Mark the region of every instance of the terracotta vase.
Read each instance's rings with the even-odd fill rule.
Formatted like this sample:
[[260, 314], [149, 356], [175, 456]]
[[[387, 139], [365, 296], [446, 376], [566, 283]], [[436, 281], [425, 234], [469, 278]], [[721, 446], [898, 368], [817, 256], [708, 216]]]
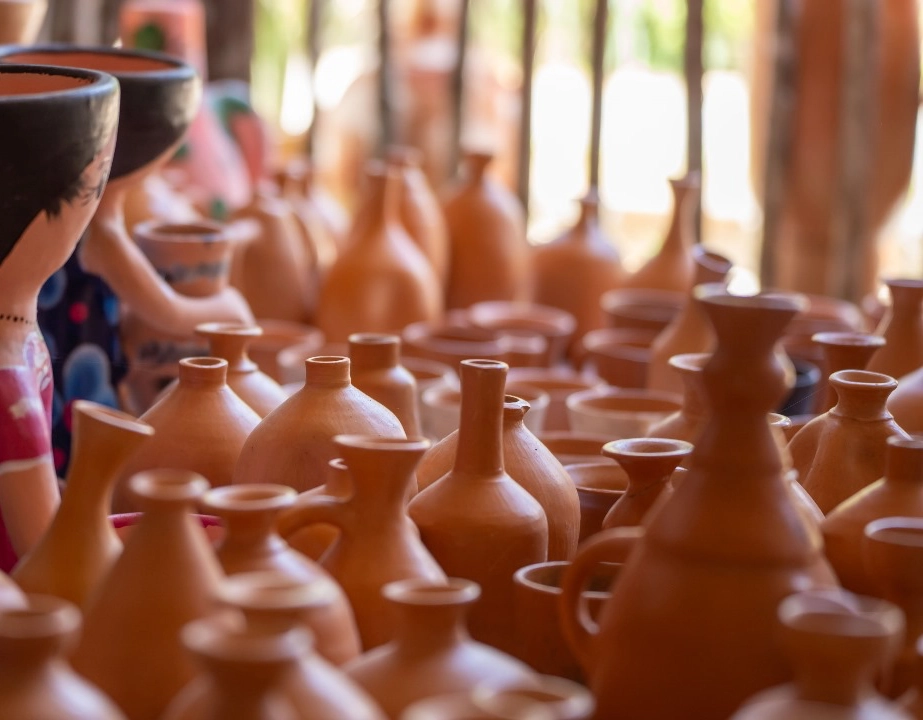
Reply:
[[336, 356], [318, 356], [305, 360], [306, 378], [305, 385], [262, 421], [247, 438], [234, 473], [234, 483], [262, 482], [287, 485], [301, 492], [323, 483], [329, 461], [338, 456], [332, 439], [339, 434], [363, 434], [385, 438], [404, 438], [405, 434], [401, 423], [392, 412], [350, 384], [350, 359]]
[[795, 594], [782, 601], [778, 611], [782, 642], [795, 676], [793, 683], [764, 690], [749, 700], [732, 716], [732, 720], [813, 720], [817, 719], [844, 720], [861, 717], [871, 720], [907, 720], [908, 716], [898, 707], [892, 704], [875, 689], [875, 678], [890, 661], [904, 629], [900, 610], [890, 603], [878, 599], [856, 596], [840, 591]]
[[213, 487], [230, 484], [240, 454], [249, 435], [260, 422], [260, 417], [229, 388], [226, 382], [228, 362], [221, 358], [196, 357], [180, 360], [178, 385], [139, 418], [155, 429], [155, 436], [136, 452], [123, 467], [113, 498], [113, 512], [128, 512], [136, 509], [127, 491], [128, 477], [142, 470], [165, 467], [183, 469], [202, 474]]
[[514, 335], [528, 336], [537, 334], [544, 338], [547, 346], [546, 351], [539, 364], [544, 367], [554, 368], [560, 365], [563, 361], [576, 329], [576, 318], [570, 313], [555, 307], [528, 302], [504, 301], [487, 301], [476, 303], [468, 308], [467, 315], [469, 321], [473, 326]]
[[144, 514], [126, 542], [122, 554], [86, 607], [83, 633], [71, 659], [76, 670], [88, 680], [102, 688], [131, 720], [156, 720], [176, 693], [197, 674], [182, 646], [179, 634], [186, 623], [211, 614], [223, 574], [202, 526], [191, 514], [199, 497], [209, 488], [206, 479], [187, 470], [152, 470], [134, 475], [129, 486]]
[[407, 513], [407, 499], [413, 488], [414, 469], [429, 445], [429, 441], [416, 439], [388, 439], [360, 436], [337, 436], [335, 444], [349, 472], [353, 492], [348, 498], [329, 496], [302, 496], [294, 506], [281, 514], [278, 525], [283, 537], [304, 526], [314, 523], [332, 524], [340, 529], [339, 538], [321, 560], [323, 567], [340, 583], [353, 608], [363, 647], [367, 650], [387, 642], [391, 638], [394, 626], [380, 589], [390, 581], [419, 577], [432, 582], [445, 582], [445, 574], [421, 542]]
[[893, 279], [886, 281], [892, 301], [874, 334], [884, 337], [886, 342], [872, 357], [866, 367], [870, 371], [886, 374], [899, 379], [923, 366], [923, 280]]
[[442, 203], [450, 240], [450, 271], [446, 294], [448, 308], [466, 308], [477, 302], [492, 300], [528, 300], [530, 293], [530, 253], [526, 238], [526, 228], [523, 209], [515, 196], [488, 176], [485, 172], [493, 157], [490, 153], [466, 152], [464, 162], [467, 174], [463, 183]]
[[66, 653], [72, 648], [81, 624], [81, 617], [77, 608], [65, 600], [45, 595], [28, 595], [25, 608], [0, 608], [0, 716], [11, 719], [100, 720], [124, 720], [125, 716], [114, 703], [99, 690], [74, 672], [65, 660]]
[[343, 342], [353, 332], [395, 333], [414, 322], [436, 320], [442, 315], [443, 306], [441, 286], [431, 265], [400, 224], [400, 174], [374, 165], [368, 169], [369, 190], [364, 206], [360, 209], [346, 245], [324, 279], [316, 319], [328, 342]]
[[605, 320], [600, 304], [600, 299], [604, 293], [617, 287], [624, 275], [616, 245], [604, 232], [599, 221], [599, 199], [596, 191], [592, 191], [580, 201], [580, 215], [575, 225], [559, 238], [547, 244], [535, 246], [532, 251], [532, 261], [535, 302], [563, 310], [571, 314], [576, 320], [575, 338], [579, 339], [592, 330], [604, 327]]
[[520, 383], [534, 387], [547, 393], [550, 399], [543, 427], [543, 432], [565, 431], [569, 429], [569, 420], [567, 415], [566, 398], [575, 392], [601, 387], [602, 381], [585, 377], [576, 371], [561, 367], [552, 369], [534, 368], [511, 368], [508, 377], [508, 385], [512, 383]]
[[470, 626], [475, 639], [502, 649], [509, 647], [511, 641], [513, 573], [522, 566], [547, 560], [549, 545], [549, 527], [543, 507], [505, 471], [503, 448], [503, 422], [504, 388], [508, 368], [504, 363], [487, 360], [464, 360], [460, 366], [462, 398], [461, 418], [454, 464], [450, 472], [414, 497], [409, 506], [409, 514], [417, 525], [424, 543], [448, 575], [476, 581], [482, 589], [482, 601], [472, 614]]
[[465, 627], [465, 617], [479, 598], [479, 588], [474, 582], [452, 578], [444, 585], [418, 580], [409, 580], [387, 584], [383, 591], [396, 617], [396, 635], [390, 643], [367, 653], [346, 667], [347, 674], [375, 699], [388, 717], [397, 720], [408, 706], [419, 700], [448, 693], [471, 690], [487, 679], [496, 684], [527, 682], [535, 677], [529, 668], [513, 658], [470, 638]]
[[416, 379], [401, 363], [401, 341], [399, 336], [367, 333], [357, 333], [349, 336], [349, 353], [351, 364], [352, 383], [357, 388], [392, 411], [399, 420], [407, 436], [417, 436], [421, 434]]
[[623, 288], [661, 290], [685, 293], [691, 288], [695, 271], [693, 258], [691, 252], [695, 237], [694, 220], [701, 188], [701, 179], [699, 173], [693, 172], [680, 179], [671, 179], [670, 183], [674, 200], [674, 208], [670, 226], [659, 251], [638, 270], [625, 278], [622, 284]]
[[675, 355], [668, 362], [669, 366], [680, 379], [683, 390], [682, 408], [651, 426], [647, 433], [649, 437], [681, 440], [694, 443], [697, 439], [708, 419], [707, 394], [704, 383], [703, 370], [710, 358], [711, 353], [690, 353]]
[[226, 575], [230, 576], [257, 571], [274, 571], [292, 580], [324, 588], [331, 601], [317, 610], [306, 613], [303, 622], [312, 631], [318, 653], [333, 664], [340, 665], [357, 655], [361, 650], [358, 633], [350, 605], [342, 589], [321, 567], [288, 546], [276, 532], [274, 525], [279, 513], [293, 505], [296, 492], [285, 486], [262, 484], [258, 485], [239, 485], [212, 489], [203, 496], [201, 504], [205, 511], [221, 519], [226, 535], [216, 548], [216, 555]]
[[563, 583], [562, 622], [571, 646], [583, 666], [590, 668], [590, 685], [597, 697], [596, 719], [620, 716], [649, 718], [728, 717], [750, 694], [787, 678], [787, 669], [776, 645], [772, 620], [779, 601], [793, 591], [834, 586], [835, 578], [823, 558], [820, 533], [803, 522], [787, 488], [778, 446], [765, 416], [784, 395], [783, 369], [773, 350], [788, 323], [805, 305], [800, 296], [765, 294], [751, 297], [715, 296], [702, 298], [705, 310], [717, 333], [717, 346], [703, 372], [712, 418], [698, 439], [688, 472], [672, 496], [651, 518], [633, 549], [596, 627], [588, 627], [577, 612], [579, 594], [594, 565], [621, 553], [624, 528], [606, 531], [585, 541]]
[[[818, 402], [815, 406], [815, 412], [819, 414], [831, 410], [837, 401], [836, 391], [828, 382], [830, 375], [841, 370], [865, 370], [872, 356], [886, 343], [881, 336], [856, 332], [822, 332], [812, 336], [813, 342], [821, 347], [822, 357], [821, 369], [822, 373], [822, 381], [817, 391]], [[894, 400], [889, 398], [889, 405]]]
[[809, 422], [791, 440], [789, 448], [800, 482], [825, 514], [884, 474], [887, 440], [891, 437], [908, 438], [886, 409], [887, 399], [898, 383], [887, 375], [857, 370], [845, 370], [831, 375], [830, 382], [839, 395], [839, 402], [831, 410]]
[[25, 592], [54, 595], [83, 608], [121, 554], [122, 546], [109, 519], [112, 491], [120, 470], [129, 459], [155, 432], [151, 426], [128, 415], [87, 401], [77, 400], [72, 406], [73, 449], [62, 502], [48, 530], [37, 545], [17, 565], [14, 576], [17, 583]]
[[578, 545], [591, 536], [601, 531], [604, 518], [615, 503], [624, 493], [628, 486], [628, 477], [624, 470], [612, 460], [605, 462], [591, 462], [569, 464], [564, 466], [575, 485], [580, 503], [581, 522]]
[[[273, 571], [261, 572], [245, 572], [230, 578], [222, 585], [221, 597], [224, 602], [242, 612], [249, 630], [269, 635], [285, 633], [303, 626], [303, 618], [307, 615], [324, 614], [338, 599], [329, 586], [301, 582], [288, 575]], [[309, 717], [313, 720], [383, 720], [384, 715], [371, 698], [341, 671], [330, 664], [311, 647], [300, 654], [296, 670], [288, 674], [282, 684], [281, 692], [299, 713], [298, 717]]]
[[[530, 409], [529, 402], [507, 394], [504, 400], [502, 426], [502, 449], [503, 463], [506, 473], [540, 503], [548, 520], [548, 559], [553, 560], [571, 559], [576, 551], [580, 525], [580, 505], [575, 486], [562, 465], [526, 426], [523, 421]], [[435, 483], [452, 471], [457, 454], [460, 430], [456, 430], [434, 445], [422, 459], [417, 469], [417, 483], [421, 491]]]

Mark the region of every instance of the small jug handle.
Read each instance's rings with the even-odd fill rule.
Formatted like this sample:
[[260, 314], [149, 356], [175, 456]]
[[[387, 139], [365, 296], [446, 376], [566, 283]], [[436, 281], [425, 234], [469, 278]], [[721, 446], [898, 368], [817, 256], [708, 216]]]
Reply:
[[304, 527], [316, 524], [327, 524], [335, 526], [342, 530], [347, 530], [349, 501], [325, 495], [316, 495], [297, 498], [295, 504], [281, 512], [277, 518], [276, 527], [278, 533], [285, 539], [291, 536]]

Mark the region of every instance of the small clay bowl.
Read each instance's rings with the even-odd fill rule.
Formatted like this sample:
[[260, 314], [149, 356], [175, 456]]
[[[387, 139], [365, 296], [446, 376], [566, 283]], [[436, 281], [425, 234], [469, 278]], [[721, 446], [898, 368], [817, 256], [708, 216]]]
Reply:
[[608, 291], [601, 296], [600, 303], [605, 315], [609, 327], [646, 330], [658, 333], [664, 329], [680, 311], [687, 299], [683, 293], [659, 290], [641, 289], [617, 289]]
[[541, 335], [547, 341], [547, 348], [542, 363], [543, 367], [555, 367], [563, 360], [570, 341], [576, 329], [576, 321], [573, 315], [557, 308], [526, 302], [490, 301], [473, 304], [468, 310], [468, 319], [473, 326], [515, 335], [524, 333]]
[[602, 447], [613, 438], [606, 435], [568, 431], [546, 431], [537, 435], [542, 442], [563, 465], [586, 463], [608, 463], [615, 464], [614, 460], [607, 458], [601, 454]]
[[611, 439], [645, 437], [652, 425], [682, 408], [682, 398], [677, 394], [659, 391], [638, 389], [607, 388], [603, 390], [591, 390], [573, 394], [567, 400], [571, 426], [577, 431], [610, 436]]
[[[579, 543], [601, 530], [603, 519], [614, 504], [624, 493], [628, 486], [628, 476], [618, 464], [610, 461], [569, 464], [564, 466], [576, 487], [580, 505], [581, 517]], [[600, 460], [605, 459], [600, 455]]]
[[624, 388], [645, 388], [647, 383], [647, 374], [651, 356], [651, 345], [657, 336], [657, 331], [642, 329], [610, 329], [593, 330], [582, 337], [582, 366], [591, 374], [611, 385]]
[[[440, 385], [427, 389], [423, 394], [421, 409], [421, 422], [425, 436], [439, 440], [458, 429], [460, 420], [461, 400], [461, 392], [458, 388], [445, 385]], [[541, 431], [550, 398], [548, 394], [537, 388], [517, 383], [511, 383], [506, 386], [507, 394], [527, 401], [531, 407], [522, 421], [534, 434]]]
[[256, 322], [263, 330], [263, 334], [251, 341], [248, 347], [248, 355], [258, 365], [259, 369], [281, 384], [300, 381], [304, 381], [304, 363], [307, 358], [317, 356], [324, 343], [324, 335], [320, 330], [309, 325], [288, 321], [272, 319], [261, 319]]
[[507, 379], [507, 384], [523, 384], [540, 389], [548, 394], [550, 399], [543, 427], [543, 431], [569, 430], [569, 425], [566, 404], [567, 397], [576, 392], [605, 386], [603, 381], [597, 378], [588, 378], [573, 370], [565, 368], [510, 368]]

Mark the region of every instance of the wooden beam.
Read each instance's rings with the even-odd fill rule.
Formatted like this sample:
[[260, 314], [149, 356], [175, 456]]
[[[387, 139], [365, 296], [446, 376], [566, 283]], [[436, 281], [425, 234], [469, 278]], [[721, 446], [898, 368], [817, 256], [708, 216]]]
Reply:
[[461, 0], [458, 24], [457, 45], [457, 56], [452, 78], [452, 141], [450, 171], [450, 177], [454, 178], [458, 172], [461, 150], [461, 143], [465, 95], [464, 94], [464, 71], [467, 51], [469, 27], [469, 16], [470, 4], [469, 0]]
[[[686, 37], [684, 59], [684, 72], [687, 90], [687, 172], [701, 171], [703, 154], [702, 145], [703, 128], [702, 123], [703, 97], [702, 81], [704, 69], [702, 52], [704, 37], [703, 0], [687, 0]], [[695, 224], [697, 240], [701, 241], [701, 201], [702, 193], [698, 193], [698, 207]]]
[[311, 80], [312, 120], [305, 139], [305, 150], [309, 160], [313, 160], [314, 152], [314, 143], [319, 115], [319, 109], [317, 101], [317, 81], [316, 74], [318, 61], [321, 53], [322, 43], [322, 30], [324, 15], [324, 0], [308, 0], [307, 27], [306, 36], [307, 54]]
[[602, 93], [605, 67], [604, 66], [609, 15], [608, 0], [597, 0], [595, 10], [593, 22], [591, 66], [592, 70], [592, 114], [590, 144], [589, 171], [589, 190], [594, 193], [599, 187], [599, 171], [601, 148]]
[[384, 157], [385, 150], [393, 141], [394, 136], [392, 102], [393, 83], [392, 83], [391, 42], [389, 0], [378, 0], [378, 40], [379, 62], [378, 85], [378, 101], [380, 121], [379, 152]]
[[535, 52], [535, 40], [537, 21], [537, 0], [523, 0], [523, 19], [521, 57], [522, 74], [521, 107], [517, 185], [519, 197], [528, 218], [530, 184], [532, 88]]
[[206, 20], [208, 67], [209, 77], [214, 80], [231, 79], [250, 81], [250, 64], [254, 49], [255, 0], [204, 0], [206, 11]]

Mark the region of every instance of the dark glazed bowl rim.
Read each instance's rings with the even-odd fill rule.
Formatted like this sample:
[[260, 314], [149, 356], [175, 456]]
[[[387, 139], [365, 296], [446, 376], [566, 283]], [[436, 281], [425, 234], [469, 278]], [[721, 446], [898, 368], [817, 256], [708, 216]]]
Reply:
[[183, 80], [196, 78], [197, 74], [194, 68], [185, 62], [169, 55], [157, 52], [102, 46], [86, 46], [64, 43], [51, 43], [39, 45], [11, 45], [0, 48], [0, 58], [6, 65], [6, 58], [13, 58], [10, 63], [15, 62], [16, 55], [48, 54], [52, 55], [61, 54], [94, 56], [101, 55], [113, 57], [126, 57], [153, 61], [168, 66], [159, 69], [122, 71], [85, 69], [67, 65], [45, 65], [33, 62], [26, 63], [38, 67], [50, 67], [111, 75], [118, 80], [163, 82], [173, 80]]
[[[36, 64], [0, 63], [0, 74], [24, 74], [61, 76], [85, 80], [85, 83], [62, 89], [12, 95], [0, 95], [0, 107], [9, 107], [16, 104], [88, 94], [109, 94], [118, 89], [117, 80], [108, 72], [77, 68]], [[4, 50], [0, 46], [0, 58]]]

